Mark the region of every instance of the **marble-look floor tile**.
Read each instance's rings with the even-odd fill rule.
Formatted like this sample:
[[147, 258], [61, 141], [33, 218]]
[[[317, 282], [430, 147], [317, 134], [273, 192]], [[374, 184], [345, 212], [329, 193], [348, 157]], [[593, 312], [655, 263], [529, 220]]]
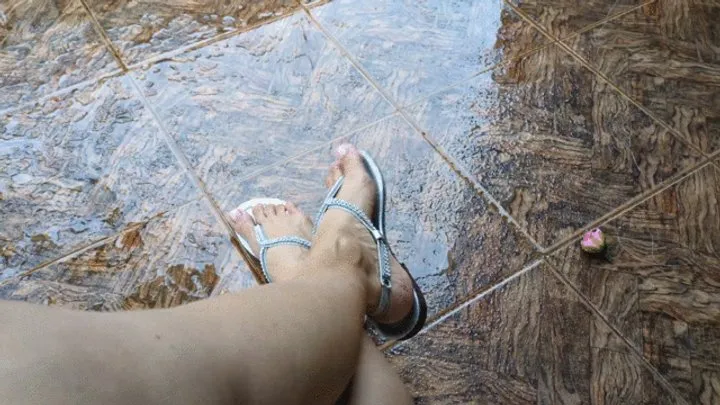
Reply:
[[147, 97], [198, 174], [212, 191], [220, 193], [232, 186], [231, 182], [251, 174], [259, 169], [296, 155], [391, 113], [392, 108], [303, 15], [295, 15], [251, 31], [134, 73]]
[[0, 111], [38, 98], [67, 87], [110, 72], [119, 68], [93, 28], [91, 20], [79, 0], [55, 2], [43, 1], [7, 0], [0, 3]]
[[[534, 248], [515, 228], [506, 222], [494, 211], [462, 180], [449, 167], [417, 133], [399, 117], [392, 117], [361, 131], [345, 140], [351, 142], [368, 151], [374, 156], [384, 173], [388, 193], [387, 212], [388, 238], [400, 261], [406, 264], [426, 294], [430, 317], [447, 308], [476, 290], [485, 288], [519, 270], [529, 261]], [[246, 200], [259, 197], [274, 197], [294, 202], [313, 218], [327, 192], [324, 179], [333, 160], [331, 152], [333, 146], [327, 145], [244, 181], [228, 181], [228, 186], [213, 195], [223, 210], [228, 211]]]
[[132, 64], [214, 37], [219, 34], [245, 28], [263, 21], [290, 13], [299, 8], [295, 0], [237, 0], [205, 2], [179, 2], [164, 0], [121, 0], [115, 1], [89, 0], [88, 4], [113, 43], [118, 49], [125, 63]]
[[445, 91], [406, 109], [423, 128], [510, 212], [542, 246], [550, 246], [641, 193], [659, 184], [700, 159], [700, 155], [687, 147], [559, 48], [553, 45], [480, 76], [467, 83]]
[[483, 296], [409, 341], [393, 347], [389, 353], [390, 360], [399, 370], [419, 404], [651, 404], [673, 404], [672, 396], [663, 389], [626, 345], [596, 347], [596, 335], [608, 335], [607, 326], [574, 297], [571, 292], [540, 265], [501, 287]]
[[[350, 0], [336, 0], [312, 10], [317, 19], [368, 71], [400, 104], [406, 104], [439, 89], [460, 81], [493, 65], [503, 58], [509, 58], [519, 47], [524, 52], [548, 42], [528, 25], [523, 23], [515, 13], [504, 6], [502, 0], [474, 1], [466, 0], [458, 1], [428, 0], [418, 1], [404, 0], [400, 1], [376, 0], [358, 2]], [[509, 54], [506, 49], [510, 43], [514, 43]]]
[[157, 217], [100, 245], [32, 273], [26, 277], [8, 280], [0, 289], [0, 298], [85, 310], [113, 311], [152, 308], [166, 308], [206, 298], [223, 284], [223, 279], [233, 278], [235, 289], [255, 285], [252, 275], [246, 268], [240, 255], [232, 244], [225, 229], [210, 212], [205, 202], [201, 200], [184, 205], [163, 216]]
[[720, 370], [720, 253], [720, 213], [717, 208], [720, 197], [720, 170], [710, 165], [691, 175], [679, 183], [603, 226], [605, 232], [612, 242], [612, 255], [608, 258], [592, 258], [582, 253], [576, 244], [556, 253], [551, 262], [630, 340], [690, 404], [716, 404], [720, 389], [713, 379]]
[[2, 115], [0, 121], [0, 279], [31, 268], [43, 262], [57, 258], [91, 242], [118, 232], [134, 222], [139, 222], [197, 197], [198, 192], [175, 161], [174, 157], [164, 141], [157, 135], [158, 129], [132, 89], [127, 77], [120, 77]]
[[[602, 21], [629, 12], [644, 2], [636, 0], [587, 0], [579, 2], [572, 0], [509, 0], [509, 2], [519, 9], [524, 14], [539, 24], [552, 35], [558, 38], [565, 38], [585, 28]], [[645, 0], [646, 4], [652, 0]]]
[[713, 0], [696, 0], [690, 1], [658, 0], [651, 5], [600, 26], [572, 40], [567, 43], [593, 66], [613, 81], [625, 93], [671, 127], [688, 142], [707, 153], [720, 150], [720, 27], [717, 23], [720, 18], [720, 2]]

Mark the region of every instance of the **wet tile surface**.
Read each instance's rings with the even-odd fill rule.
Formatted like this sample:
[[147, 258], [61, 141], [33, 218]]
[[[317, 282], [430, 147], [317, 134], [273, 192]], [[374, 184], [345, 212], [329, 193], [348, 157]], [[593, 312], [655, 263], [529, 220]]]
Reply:
[[381, 97], [304, 16], [296, 15], [250, 32], [135, 73], [145, 94], [152, 103], [196, 171], [212, 191], [226, 190], [230, 182], [328, 141], [389, 114], [393, 109]]
[[576, 244], [556, 254], [553, 264], [590, 299], [672, 384], [690, 404], [715, 404], [720, 395], [716, 380], [720, 367], [719, 335], [720, 325], [720, 264], [718, 248], [720, 244], [720, 214], [716, 205], [720, 194], [720, 170], [709, 166], [602, 227], [613, 242], [611, 259], [586, 257]]
[[635, 355], [615, 337], [604, 322], [587, 309], [571, 292], [540, 265], [516, 279], [478, 299], [411, 340], [395, 347], [389, 352], [390, 360], [398, 369], [420, 404], [566, 404], [673, 404], [672, 395], [663, 389]]
[[[412, 128], [398, 117], [392, 117], [343, 140], [355, 143], [373, 155], [383, 171], [388, 191], [388, 237], [401, 262], [406, 263], [425, 293], [431, 316], [447, 308], [473, 291], [484, 288], [521, 269], [530, 259], [533, 248], [518, 232], [487, 206], [483, 200], [443, 162]], [[243, 202], [256, 197], [274, 197], [294, 202], [313, 218], [327, 192], [324, 186], [324, 179], [333, 160], [331, 153], [332, 146], [328, 145], [242, 182], [236, 182], [237, 186], [214, 195], [223, 210], [228, 211]]]
[[579, 2], [571, 0], [509, 0], [510, 3], [531, 19], [540, 24], [544, 29], [557, 38], [565, 38], [590, 26], [628, 12], [642, 4], [651, 2], [651, 0], [644, 1], [628, 0], [591, 0]]
[[49, 94], [54, 91], [109, 73], [119, 68], [108, 51], [104, 47], [98, 34], [94, 31], [89, 17], [78, 0], [51, 2], [16, 0], [0, 2], [0, 111], [4, 110]]
[[[498, 0], [477, 2], [468, 0], [447, 2], [442, 0], [416, 1], [405, 0], [401, 1], [377, 0], [358, 2], [350, 0], [336, 0], [312, 11], [317, 20], [347, 48], [380, 84], [401, 104], [406, 104], [434, 91], [464, 79], [493, 65], [505, 56], [505, 39], [518, 38], [517, 29], [528, 33], [533, 30], [526, 26], [520, 26], [518, 17]], [[531, 38], [542, 38], [532, 33]]]
[[213, 293], [247, 287], [255, 284], [252, 276], [232, 244], [225, 230], [210, 212], [203, 200], [184, 205], [163, 216], [158, 217], [137, 226], [119, 236], [72, 257], [32, 273], [27, 277], [8, 280], [0, 288], [0, 298], [85, 310], [108, 311], [171, 307], [209, 297]]
[[[106, 311], [169, 307], [250, 287], [256, 284], [206, 197], [192, 183], [164, 140], [166, 130], [222, 211], [258, 196], [291, 199], [312, 216], [326, 193], [323, 185], [332, 147], [348, 140], [371, 152], [384, 170], [388, 188], [389, 239], [400, 260], [406, 263], [425, 292], [434, 325], [412, 340], [393, 347], [389, 355], [421, 403], [714, 404], [720, 402], [720, 265], [718, 261], [720, 170], [708, 165], [603, 226], [616, 242], [611, 261], [583, 257], [575, 245], [557, 250], [544, 262], [494, 290], [492, 286], [540, 259], [526, 233], [544, 247], [555, 246], [577, 230], [700, 163], [701, 156], [720, 150], [718, 64], [720, 3], [716, 0], [638, 2], [629, 0], [387, 1], [310, 1], [314, 22], [297, 10], [300, 2], [283, 0], [188, 3], [89, 0], [87, 4], [131, 72], [93, 83], [119, 69], [79, 0], [58, 3], [6, 2], [0, 5], [0, 265], [0, 298], [80, 309]], [[432, 138], [521, 225], [506, 220], [405, 121], [373, 86], [378, 84]], [[580, 59], [552, 44], [523, 17], [531, 19], [576, 51]], [[371, 76], [369, 81], [318, 27], [319, 22]], [[590, 302], [624, 337], [620, 337], [586, 304]], [[586, 62], [618, 86], [617, 90], [582, 64]], [[194, 44], [220, 36], [227, 39], [192, 50]], [[587, 297], [587, 302], [559, 281], [557, 274]], [[143, 96], [154, 111], [143, 108]]]
[[716, 23], [720, 17], [720, 2], [714, 0], [685, 2], [669, 0], [660, 0], [620, 18], [612, 21], [573, 39], [569, 44], [592, 65], [616, 83], [620, 89], [674, 129], [685, 139], [703, 151], [709, 153], [720, 149], [720, 55], [720, 26]]
[[174, 159], [168, 147], [157, 135], [158, 129], [133, 93], [127, 77], [114, 79], [4, 115], [0, 124], [0, 155], [3, 163], [0, 167], [0, 243], [2, 250], [0, 261], [0, 279], [7, 277], [68, 253], [79, 247], [120, 231], [131, 223], [141, 221], [197, 197], [198, 193]]
[[223, 33], [241, 30], [269, 19], [278, 17], [292, 12], [298, 8], [297, 3], [293, 0], [233, 0], [221, 2], [177, 2], [164, 0], [156, 1], [139, 1], [129, 0], [111, 1], [89, 0], [88, 4], [127, 64], [133, 64], [216, 36]]
[[407, 109], [420, 125], [474, 176], [528, 231], [542, 246], [549, 246], [581, 227], [674, 175], [682, 169], [697, 162], [700, 157], [568, 56], [558, 47], [550, 46], [440, 94]]

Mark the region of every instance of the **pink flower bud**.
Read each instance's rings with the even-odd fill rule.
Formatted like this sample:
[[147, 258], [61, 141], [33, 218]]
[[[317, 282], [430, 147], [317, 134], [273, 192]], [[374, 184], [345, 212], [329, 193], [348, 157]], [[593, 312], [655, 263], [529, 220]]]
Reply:
[[590, 253], [598, 253], [604, 250], [606, 247], [605, 235], [600, 228], [596, 228], [585, 233], [581, 242], [581, 247], [583, 251]]

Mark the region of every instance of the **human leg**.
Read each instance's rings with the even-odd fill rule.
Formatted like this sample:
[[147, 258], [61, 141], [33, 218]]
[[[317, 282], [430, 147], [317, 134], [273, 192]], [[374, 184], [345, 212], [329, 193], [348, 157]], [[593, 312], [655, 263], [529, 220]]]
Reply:
[[350, 387], [350, 391], [347, 395], [347, 405], [409, 405], [413, 403], [413, 399], [400, 377], [392, 366], [385, 358], [383, 354], [368, 336], [364, 336], [358, 364]]
[[235, 401], [260, 404], [329, 403], [339, 395], [355, 371], [361, 342], [362, 324], [368, 301], [378, 299], [369, 295], [368, 280], [372, 280], [361, 266], [362, 256], [349, 232], [342, 231], [316, 243], [304, 264], [306, 270], [295, 279], [170, 309], [127, 313], [84, 313], [12, 303], [2, 303], [0, 310], [4, 330], [0, 335], [0, 348], [4, 361], [0, 371], [0, 395], [10, 403], [97, 403], [114, 404], [143, 402], [194, 403], [202, 397], [204, 403], [231, 403]]
[[[362, 345], [357, 368], [354, 373], [351, 384], [343, 395], [343, 404], [356, 405], [397, 405], [412, 404], [412, 399], [400, 378], [369, 337], [363, 332]], [[309, 239], [312, 227], [310, 222], [292, 203], [286, 206], [256, 207], [253, 214], [257, 220], [255, 221], [247, 214], [241, 211], [233, 211], [230, 215], [231, 223], [240, 236], [249, 241], [255, 255], [259, 254], [259, 247], [254, 238], [254, 225], [258, 222], [271, 237], [290, 236], [298, 236], [304, 239]], [[278, 246], [268, 251], [268, 271], [274, 282], [284, 282], [297, 276], [303, 269], [298, 266], [307, 252], [304, 248], [293, 246]]]

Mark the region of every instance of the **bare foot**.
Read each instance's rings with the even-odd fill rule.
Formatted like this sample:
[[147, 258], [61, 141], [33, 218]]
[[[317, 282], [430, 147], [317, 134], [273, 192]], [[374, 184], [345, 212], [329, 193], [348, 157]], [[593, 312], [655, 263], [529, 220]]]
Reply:
[[[372, 313], [376, 309], [380, 294], [381, 288], [378, 275], [378, 263], [376, 246], [372, 237], [365, 227], [354, 217], [341, 209], [329, 209], [323, 218], [317, 229], [316, 240], [321, 241], [326, 234], [328, 238], [337, 237], [339, 233], [350, 233], [354, 249], [360, 254], [356, 259], [367, 272], [369, 279], [368, 313]], [[376, 185], [365, 169], [361, 156], [355, 146], [348, 144], [343, 144], [336, 151], [337, 160], [331, 167], [325, 182], [329, 189], [340, 176], [346, 176], [337, 198], [350, 202], [360, 208], [371, 218], [376, 200]], [[382, 323], [392, 323], [402, 320], [411, 311], [413, 303], [413, 288], [411, 279], [393, 255], [391, 261], [392, 281], [391, 304], [389, 311], [384, 315], [375, 319]]]
[[[283, 205], [258, 205], [253, 208], [253, 215], [255, 219], [243, 210], [235, 209], [229, 213], [230, 222], [234, 230], [249, 242], [254, 254], [259, 257], [259, 246], [255, 236], [254, 225], [258, 224], [263, 226], [264, 233], [270, 239], [285, 236], [297, 236], [307, 240], [311, 240], [312, 224], [309, 218], [292, 203], [287, 203]], [[300, 246], [288, 245], [280, 245], [267, 250], [267, 260], [268, 270], [273, 282], [286, 281], [295, 277], [301, 269], [297, 268], [302, 259], [307, 253], [307, 249]]]

